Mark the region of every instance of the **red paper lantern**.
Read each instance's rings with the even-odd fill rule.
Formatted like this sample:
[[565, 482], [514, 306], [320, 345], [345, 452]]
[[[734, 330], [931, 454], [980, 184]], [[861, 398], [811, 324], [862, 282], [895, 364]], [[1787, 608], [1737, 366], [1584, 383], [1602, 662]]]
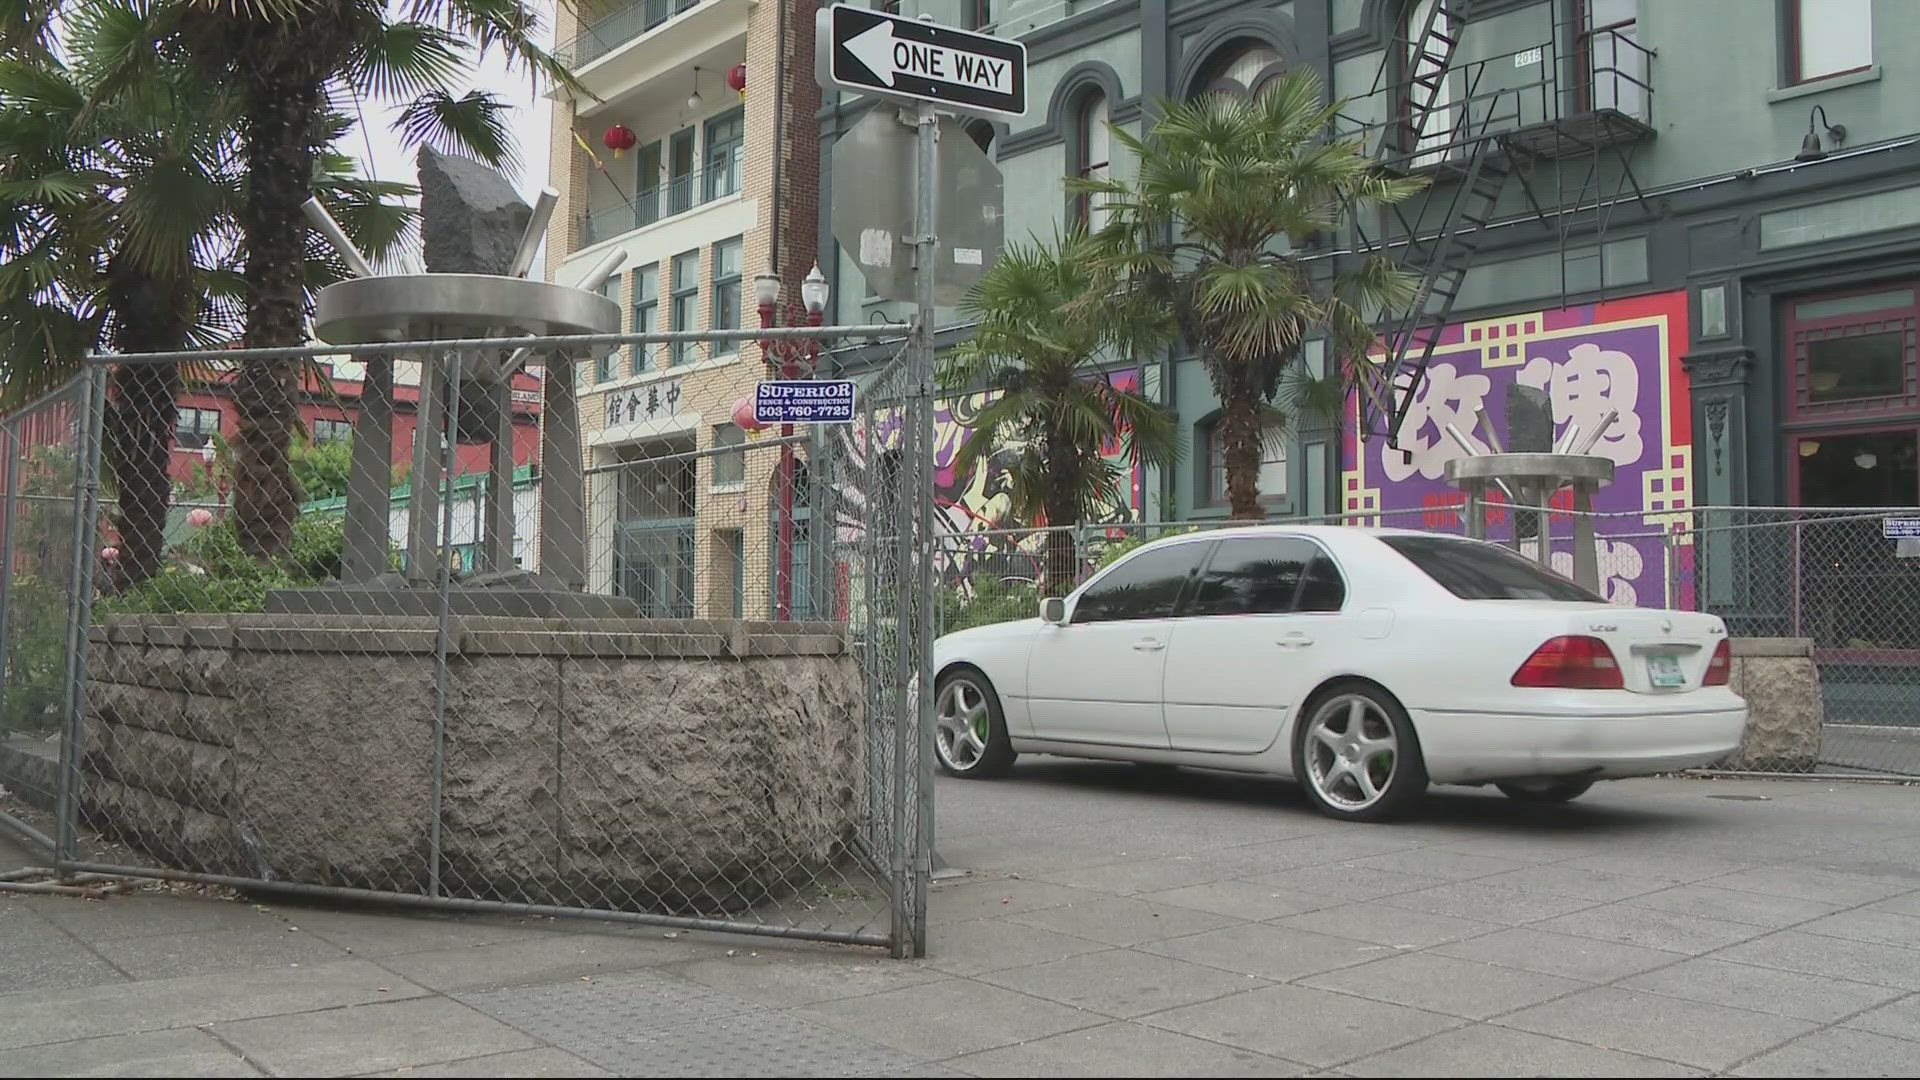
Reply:
[[736, 425], [749, 432], [757, 432], [764, 429], [765, 425], [758, 422], [755, 411], [755, 399], [751, 396], [740, 398], [736, 403], [732, 411], [732, 419]]
[[729, 69], [726, 75], [726, 84], [744, 99], [747, 80], [747, 67], [744, 62], [735, 65]]
[[621, 124], [614, 124], [607, 129], [603, 136], [603, 143], [614, 152], [616, 159], [625, 151], [637, 145], [637, 137], [632, 130]]

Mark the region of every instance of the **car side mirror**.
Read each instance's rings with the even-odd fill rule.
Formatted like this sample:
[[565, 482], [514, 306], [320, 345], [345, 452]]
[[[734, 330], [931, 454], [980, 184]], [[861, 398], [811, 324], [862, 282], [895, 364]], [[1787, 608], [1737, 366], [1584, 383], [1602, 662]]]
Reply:
[[1067, 617], [1065, 599], [1058, 597], [1048, 597], [1041, 599], [1039, 607], [1040, 611], [1039, 616], [1044, 623], [1059, 626], [1065, 625]]

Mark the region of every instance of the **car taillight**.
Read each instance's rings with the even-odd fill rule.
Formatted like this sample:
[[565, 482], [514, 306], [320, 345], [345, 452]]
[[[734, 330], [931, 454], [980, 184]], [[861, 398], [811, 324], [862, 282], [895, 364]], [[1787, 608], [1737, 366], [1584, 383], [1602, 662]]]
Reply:
[[1730, 642], [1723, 638], [1716, 647], [1709, 664], [1703, 680], [1704, 686], [1724, 686], [1729, 684], [1731, 664]]
[[1621, 669], [1609, 646], [1598, 638], [1583, 636], [1565, 636], [1552, 639], [1539, 647], [1515, 673], [1510, 682], [1517, 687], [1575, 689], [1623, 689], [1624, 685]]

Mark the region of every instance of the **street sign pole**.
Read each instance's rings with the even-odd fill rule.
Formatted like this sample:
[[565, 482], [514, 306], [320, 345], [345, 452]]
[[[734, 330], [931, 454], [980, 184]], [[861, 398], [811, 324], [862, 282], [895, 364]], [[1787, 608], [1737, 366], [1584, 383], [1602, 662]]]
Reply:
[[917, 311], [914, 330], [912, 383], [914, 395], [911, 431], [915, 448], [914, 528], [907, 531], [919, 543], [916, 590], [919, 608], [915, 625], [918, 636], [916, 722], [921, 741], [917, 773], [918, 800], [916, 858], [912, 873], [911, 918], [914, 957], [927, 955], [927, 894], [931, 871], [934, 811], [933, 761], [935, 752], [933, 661], [934, 532], [932, 450], [934, 442], [935, 285], [937, 261], [937, 172], [939, 125], [933, 104], [922, 100], [916, 108], [917, 143], [915, 237], [915, 286]]

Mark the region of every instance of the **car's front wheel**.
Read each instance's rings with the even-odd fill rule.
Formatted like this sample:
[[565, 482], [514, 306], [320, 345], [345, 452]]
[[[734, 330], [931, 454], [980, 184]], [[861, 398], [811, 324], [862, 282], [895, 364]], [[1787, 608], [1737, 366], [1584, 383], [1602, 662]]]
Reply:
[[1366, 682], [1339, 683], [1309, 702], [1295, 736], [1294, 770], [1317, 809], [1334, 818], [1357, 821], [1382, 821], [1400, 814], [1423, 795], [1429, 782], [1414, 728], [1404, 709], [1388, 693]]
[[1560, 780], [1496, 783], [1496, 787], [1507, 796], [1521, 802], [1540, 804], [1556, 804], [1568, 802], [1584, 794], [1594, 785], [1590, 780], [1565, 779]]
[[935, 704], [936, 752], [939, 765], [944, 772], [960, 778], [983, 779], [1004, 776], [1015, 758], [1006, 730], [1000, 701], [990, 682], [977, 670], [962, 667], [946, 674], [938, 681]]

